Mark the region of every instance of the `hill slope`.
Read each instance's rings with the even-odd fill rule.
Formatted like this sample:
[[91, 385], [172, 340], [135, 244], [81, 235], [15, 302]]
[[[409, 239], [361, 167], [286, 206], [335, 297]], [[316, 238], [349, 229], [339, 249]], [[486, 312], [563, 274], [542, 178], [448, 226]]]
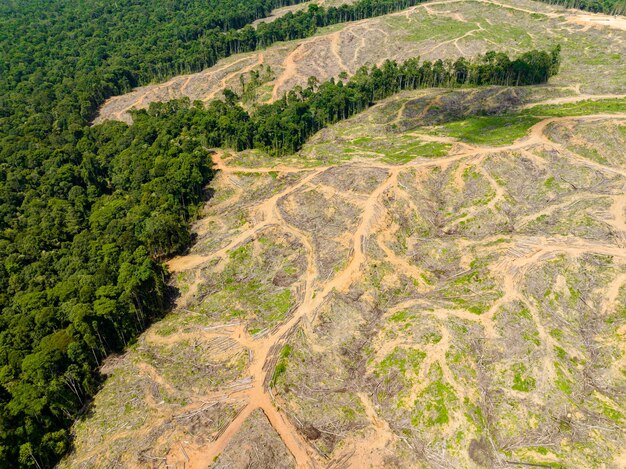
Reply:
[[381, 63], [387, 59], [403, 60], [418, 56], [425, 60], [475, 55], [496, 48], [514, 55], [521, 50], [546, 47], [560, 42], [564, 47], [562, 73], [553, 83], [575, 87], [584, 93], [609, 93], [623, 90], [626, 79], [623, 65], [625, 18], [590, 14], [535, 2], [517, 1], [509, 4], [488, 0], [449, 0], [423, 4], [395, 14], [331, 27], [310, 39], [279, 44], [262, 51], [234, 56], [200, 73], [176, 77], [166, 83], [138, 88], [130, 93], [109, 99], [101, 109], [95, 123], [108, 119], [130, 120], [127, 110], [145, 108], [152, 102], [184, 97], [204, 101], [219, 97], [225, 88], [240, 90], [240, 75], [248, 82], [250, 71], [258, 71], [263, 78], [255, 96], [258, 101], [274, 100], [296, 85], [305, 86], [309, 76], [315, 76], [322, 82], [343, 72], [353, 73], [365, 63]]
[[569, 12], [542, 4], [515, 1], [511, 7], [474, 0], [426, 4], [405, 12], [343, 26], [312, 39], [279, 45], [261, 53], [237, 56], [197, 76], [180, 78], [111, 100], [100, 114], [124, 118], [126, 107], [178, 95], [176, 82], [198, 87], [197, 97], [214, 97], [264, 60], [277, 76], [257, 89], [256, 101], [271, 99], [313, 74], [323, 78], [392, 56], [453, 57], [500, 47], [504, 50], [562, 42], [564, 59], [561, 74], [546, 87], [410, 91], [384, 101], [364, 113], [319, 133], [294, 158], [273, 159], [256, 152], [215, 151], [213, 158], [219, 173], [210, 186], [214, 194], [194, 228], [197, 238], [189, 254], [169, 262], [180, 296], [173, 312], [149, 329], [125, 355], [109, 361], [103, 371], [110, 376], [88, 415], [74, 427], [76, 449], [62, 467], [183, 465], [187, 467], [494, 467], [523, 463], [573, 467], [624, 466], [626, 321], [626, 171], [625, 30], [580, 23]]

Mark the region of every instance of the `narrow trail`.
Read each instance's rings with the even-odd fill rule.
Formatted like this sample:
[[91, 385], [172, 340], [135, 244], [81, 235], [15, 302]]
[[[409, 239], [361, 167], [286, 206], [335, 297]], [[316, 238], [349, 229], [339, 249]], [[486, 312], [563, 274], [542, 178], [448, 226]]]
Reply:
[[481, 24], [478, 22], [476, 22], [477, 28], [469, 31], [465, 33], [460, 36], [449, 40], [438, 42], [439, 43], [423, 53], [426, 55], [433, 53], [436, 50], [440, 48], [449, 44], [453, 44], [457, 49], [460, 54], [463, 55], [463, 52], [458, 45], [458, 42], [476, 33], [484, 30]]
[[[353, 57], [351, 61], [351, 67], [356, 69], [360, 63], [360, 55], [363, 50], [367, 47], [366, 39], [367, 38], [363, 35], [359, 37], [359, 45], [355, 48], [353, 53]], [[351, 33], [356, 36], [353, 31], [348, 31]]]
[[407, 261], [399, 256], [390, 249], [383, 239], [379, 239], [378, 245], [384, 253], [387, 261], [389, 261], [395, 268], [397, 273], [401, 273], [412, 279], [416, 282], [421, 283], [424, 272], [423, 270], [411, 264]]
[[575, 96], [569, 96], [549, 99], [537, 102], [525, 104], [520, 109], [528, 109], [542, 105], [553, 105], [568, 104], [583, 101], [593, 101], [609, 99], [626, 99], [626, 94], [596, 94], [598, 95], [583, 94], [579, 92], [579, 94]]
[[332, 54], [336, 57], [338, 65], [343, 72], [350, 73], [350, 69], [345, 63], [341, 55], [340, 42], [342, 36], [338, 33], [328, 36], [331, 38], [330, 47]]
[[388, 422], [378, 416], [370, 397], [365, 393], [357, 393], [358, 396], [365, 410], [366, 417], [368, 418], [373, 435], [356, 441], [352, 453], [348, 462], [348, 467], [356, 469], [373, 468], [380, 468], [385, 466], [384, 452], [390, 443], [397, 439], [396, 436], [390, 428]]
[[495, 210], [497, 205], [505, 200], [506, 192], [503, 186], [498, 183], [489, 172], [482, 166], [479, 167], [480, 173], [484, 176], [494, 190], [495, 194], [491, 201], [487, 204], [487, 208], [491, 210]]
[[181, 86], [180, 91], [183, 94], [185, 94], [188, 86], [193, 77], [193, 75], [189, 75], [185, 80]]
[[[281, 94], [284, 90], [286, 84], [291, 80], [299, 76], [298, 64], [309, 54], [315, 51], [315, 48], [310, 45], [322, 42], [328, 43], [328, 47], [331, 54], [336, 58], [338, 67], [342, 70], [349, 73], [351, 70], [343, 60], [339, 46], [341, 35], [344, 31], [339, 31], [321, 36], [317, 36], [299, 43], [285, 58], [282, 64], [283, 70], [274, 81], [271, 98], [267, 102], [273, 102], [281, 98]], [[350, 24], [353, 26], [360, 22], [355, 22]]]
[[204, 98], [201, 101], [205, 102], [209, 101], [215, 98], [217, 94], [225, 90], [229, 81], [233, 79], [238, 76], [243, 76], [247, 73], [251, 71], [255, 68], [263, 65], [264, 61], [264, 53], [259, 51], [256, 62], [247, 66], [242, 69], [234, 71], [227, 75], [222, 79], [217, 87]]
[[296, 60], [302, 52], [302, 49], [311, 41], [307, 41], [296, 46], [294, 50], [289, 53], [283, 61], [283, 69], [279, 76], [275, 79], [271, 97], [268, 102], [272, 102], [278, 100], [280, 96], [280, 92], [284, 86], [286, 82], [297, 75], [297, 67]]

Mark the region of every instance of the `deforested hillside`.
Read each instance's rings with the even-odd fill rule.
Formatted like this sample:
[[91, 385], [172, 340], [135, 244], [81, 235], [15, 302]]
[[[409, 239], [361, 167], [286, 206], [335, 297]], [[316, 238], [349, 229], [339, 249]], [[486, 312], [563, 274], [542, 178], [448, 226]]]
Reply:
[[320, 82], [343, 73], [354, 74], [364, 63], [381, 64], [388, 59], [403, 60], [418, 56], [425, 60], [449, 59], [480, 54], [497, 48], [512, 54], [532, 48], [543, 49], [559, 43], [565, 48], [561, 72], [551, 83], [568, 85], [584, 94], [623, 92], [626, 78], [622, 67], [626, 21], [623, 17], [597, 16], [535, 2], [517, 1], [508, 5], [488, 0], [450, 0], [425, 3], [387, 16], [349, 23], [345, 27], [322, 29], [310, 40], [281, 43], [255, 53], [238, 55], [200, 73], [176, 77], [165, 83], [139, 88], [130, 93], [109, 99], [100, 110], [96, 122], [108, 119], [119, 119], [130, 122], [129, 110], [145, 108], [152, 102], [184, 97], [205, 102], [220, 96], [223, 89], [230, 88], [241, 94], [247, 104], [276, 100], [295, 86], [306, 86], [310, 76], [315, 76]]
[[214, 467], [624, 467], [626, 316], [626, 25], [620, 1], [576, 2], [513, 0], [190, 0], [185, 2], [28, 0], [0, 5], [0, 49], [0, 315], [0, 467]]
[[[171, 312], [141, 335], [125, 354], [107, 361], [102, 371], [109, 377], [85, 416], [73, 428], [75, 447], [61, 467], [412, 467], [622, 467], [626, 462], [624, 450], [626, 294], [626, 75], [624, 18], [597, 16], [531, 1], [462, 0], [424, 3], [399, 12], [322, 29], [312, 38], [276, 44], [262, 51], [236, 55], [196, 75], [187, 75], [110, 99], [101, 109], [97, 122], [110, 118], [139, 122], [165, 109], [149, 103], [183, 97], [212, 103], [218, 97], [255, 125], [252, 140], [274, 114], [281, 133], [308, 113], [320, 90], [350, 88], [385, 70], [387, 60], [449, 65], [492, 51], [514, 58], [533, 48], [547, 50], [560, 44], [560, 71], [542, 85], [429, 83], [405, 90], [399, 84], [409, 73], [391, 74], [397, 86], [358, 112], [332, 119], [302, 145], [281, 153], [258, 144], [209, 146], [216, 175], [208, 187], [209, 198], [192, 226], [192, 249], [167, 263], [178, 296]], [[225, 121], [212, 120], [213, 143], [234, 129]], [[195, 105], [183, 101], [176, 105], [193, 111]]]
[[[172, 465], [194, 467], [265, 467], [495, 467], [518, 463], [581, 467], [619, 467], [623, 463], [624, 387], [624, 305], [626, 301], [626, 164], [623, 153], [626, 110], [624, 98], [598, 101], [569, 99], [563, 104], [551, 104], [540, 89], [497, 89], [411, 92], [385, 101], [368, 111], [321, 133], [293, 159], [264, 159], [261, 155], [218, 151], [212, 156], [219, 172], [211, 186], [215, 193], [193, 230], [198, 235], [191, 252], [170, 262], [180, 294], [175, 310], [145, 333], [128, 353], [107, 365], [109, 379], [94, 401], [93, 413], [76, 426], [76, 450], [63, 467]], [[511, 103], [506, 114], [483, 116], [503, 102]]]

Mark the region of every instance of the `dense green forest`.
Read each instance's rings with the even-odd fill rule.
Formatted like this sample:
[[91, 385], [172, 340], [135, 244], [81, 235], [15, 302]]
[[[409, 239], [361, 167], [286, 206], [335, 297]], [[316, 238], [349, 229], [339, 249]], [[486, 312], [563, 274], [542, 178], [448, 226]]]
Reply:
[[239, 148], [259, 148], [278, 155], [297, 150], [313, 131], [344, 118], [397, 91], [424, 86], [456, 86], [462, 84], [523, 84], [543, 82], [555, 72], [559, 53], [530, 52], [514, 60], [495, 52], [473, 60], [431, 63], [415, 61], [362, 69], [355, 77], [294, 90], [275, 104], [261, 106], [252, 116], [239, 106], [235, 94], [226, 92], [227, 100], [212, 102], [206, 109], [183, 101], [154, 105], [149, 110], [135, 113], [133, 126], [113, 122], [90, 128], [89, 121], [105, 99], [137, 85], [210, 66], [220, 58], [239, 51], [264, 47], [276, 41], [308, 36], [320, 26], [385, 14], [420, 2], [409, 0], [365, 0], [339, 8], [311, 8], [254, 29], [246, 25], [277, 7], [299, 3], [295, 0], [119, 0], [113, 1], [28, 0], [3, 2], [0, 6], [0, 169], [0, 467], [50, 467], [69, 448], [68, 426], [85, 407], [98, 386], [97, 368], [109, 353], [123, 349], [146, 325], [166, 309], [166, 274], [160, 261], [186, 248], [190, 242], [189, 223], [203, 199], [203, 190], [212, 173], [206, 147], [224, 145]]

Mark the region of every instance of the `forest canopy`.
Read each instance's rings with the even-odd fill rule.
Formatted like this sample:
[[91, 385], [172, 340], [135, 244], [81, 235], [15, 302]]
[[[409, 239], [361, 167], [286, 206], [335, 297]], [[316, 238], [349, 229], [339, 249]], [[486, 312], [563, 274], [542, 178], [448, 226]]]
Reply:
[[0, 4], [0, 45], [2, 49], [0, 98], [0, 467], [48, 467], [54, 465], [70, 446], [68, 427], [87, 406], [99, 383], [98, 368], [106, 356], [127, 346], [149, 323], [167, 309], [166, 274], [162, 260], [189, 247], [189, 225], [204, 197], [203, 189], [212, 175], [208, 147], [258, 148], [276, 155], [295, 152], [314, 131], [351, 115], [400, 90], [431, 86], [518, 85], [544, 82], [558, 69], [558, 48], [550, 52], [531, 51], [515, 59], [498, 53], [452, 62], [389, 61], [380, 67], [363, 67], [352, 79], [333, 80], [294, 90], [273, 104], [261, 106], [251, 115], [240, 106], [234, 93], [205, 107], [181, 101], [152, 105], [148, 111], [135, 112], [132, 127], [115, 121], [92, 127], [88, 124], [105, 99], [151, 81], [202, 69], [233, 53], [264, 47], [276, 41], [309, 36], [322, 26], [384, 14], [419, 3], [414, 0], [364, 0], [338, 8], [310, 8], [253, 29], [249, 24], [277, 7], [300, 3], [296, 0], [190, 0], [183, 1], [129, 0], [104, 1], [28, 0]]

